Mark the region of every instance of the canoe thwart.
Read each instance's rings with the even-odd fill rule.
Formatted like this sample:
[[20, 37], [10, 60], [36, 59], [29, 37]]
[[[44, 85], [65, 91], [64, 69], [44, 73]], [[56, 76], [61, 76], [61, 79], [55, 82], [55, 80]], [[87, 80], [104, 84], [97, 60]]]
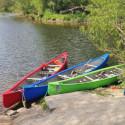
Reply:
[[50, 64], [47, 66], [52, 67], [61, 67], [58, 65], [54, 65]]
[[94, 79], [88, 76], [83, 76], [86, 78], [92, 81], [94, 80]]
[[53, 71], [42, 71], [38, 73], [41, 75], [49, 75], [53, 73]]
[[42, 78], [27, 78], [27, 80], [32, 80], [37, 81], [38, 80], [42, 80]]
[[96, 65], [86, 64], [85, 63], [86, 66], [97, 67]]

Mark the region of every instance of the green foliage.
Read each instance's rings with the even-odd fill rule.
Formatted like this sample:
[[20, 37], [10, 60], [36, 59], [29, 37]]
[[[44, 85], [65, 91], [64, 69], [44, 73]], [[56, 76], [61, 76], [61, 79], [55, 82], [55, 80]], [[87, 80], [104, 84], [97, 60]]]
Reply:
[[86, 26], [85, 26], [81, 28], [84, 33], [88, 35], [88, 36], [99, 49], [103, 50], [107, 51], [105, 50], [111, 51], [118, 54], [119, 51], [121, 54], [123, 50], [124, 52], [124, 40], [125, 36], [122, 34], [120, 32], [117, 27], [117, 26], [121, 27], [122, 30], [124, 30], [125, 22], [124, 24], [125, 15], [124, 10], [125, 12], [125, 4], [124, 0], [91, 0], [87, 8], [90, 12], [86, 20], [88, 20], [85, 22], [87, 22]]
[[47, 20], [52, 19], [52, 20], [57, 19], [62, 19], [63, 20], [64, 19], [66, 15], [60, 14], [55, 13], [48, 10], [46, 10], [43, 18]]
[[43, 18], [43, 19], [48, 20], [54, 20], [58, 19], [56, 20], [69, 21], [75, 21], [79, 22], [84, 20], [85, 16], [86, 15], [82, 13], [70, 14], [59, 14], [52, 12], [48, 10], [46, 10], [44, 15]]
[[39, 103], [41, 107], [42, 110], [47, 110], [48, 108], [48, 106], [45, 100], [45, 98], [41, 99]]
[[[82, 27], [81, 28], [81, 29], [92, 41], [97, 47], [98, 48], [104, 51], [108, 51], [112, 53], [113, 53], [120, 63], [122, 62], [123, 64], [125, 61], [125, 12], [125, 1], [123, 0], [91, 0], [87, 7], [87, 8], [90, 12], [86, 19], [86, 25]], [[125, 88], [125, 72], [120, 76], [120, 80], [122, 81], [122, 84], [119, 85], [120, 87]]]
[[22, 3], [20, 5], [22, 6], [22, 10], [24, 14], [28, 14], [32, 12], [32, 4], [31, 6], [30, 0], [19, 0], [17, 1]]
[[9, 12], [11, 11], [11, 8], [14, 3], [14, 1], [12, 0], [0, 0], [0, 11], [4, 11]]
[[121, 88], [125, 88], [125, 68], [124, 68], [122, 73], [119, 77], [120, 83], [122, 84], [119, 84], [120, 89]]
[[13, 12], [16, 12], [14, 11], [18, 12], [22, 12], [23, 10], [21, 3], [21, 2], [18, 1], [18, 0], [16, 1], [15, 1], [14, 5], [12, 7]]
[[48, 8], [53, 11], [56, 12], [58, 12], [59, 14], [60, 10], [64, 10], [68, 8], [70, 8], [76, 6], [83, 6], [87, 4], [88, 4], [88, 0], [48, 0], [47, 4], [48, 2]]
[[32, 10], [34, 13], [35, 14], [39, 16], [43, 16], [46, 6], [46, 0], [31, 0], [31, 4], [33, 8]]
[[31, 14], [31, 13], [35, 14], [39, 16], [43, 15], [44, 11], [46, 7], [46, 0], [0, 0], [0, 6], [3, 10], [4, 11], [9, 11], [8, 8], [12, 8], [13, 11], [17, 12], [21, 12], [25, 14]]
[[5, 12], [8, 7], [8, 6], [12, 8], [10, 9], [14, 12], [23, 13], [24, 15], [28, 15], [32, 17], [34, 19], [42, 18], [44, 14], [44, 19], [56, 19], [69, 20], [67, 21], [73, 20], [78, 21], [78, 22], [83, 20], [85, 16], [86, 15], [82, 12], [77, 12], [74, 14], [60, 14], [59, 15], [60, 11], [68, 9], [73, 7], [82, 6], [86, 5], [88, 2], [88, 0], [0, 0], [0, 4], [2, 9], [3, 7]]

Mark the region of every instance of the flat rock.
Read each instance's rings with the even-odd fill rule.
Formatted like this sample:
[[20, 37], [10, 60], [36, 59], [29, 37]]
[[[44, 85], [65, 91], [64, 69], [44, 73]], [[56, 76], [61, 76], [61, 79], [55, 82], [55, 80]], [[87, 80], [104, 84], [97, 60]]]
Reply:
[[40, 106], [39, 105], [35, 103], [32, 103], [31, 106], [32, 107], [36, 108]]
[[35, 122], [37, 118], [41, 118], [45, 113], [43, 113], [41, 106], [36, 106], [38, 107], [33, 107], [29, 109], [26, 110], [28, 111], [21, 113], [19, 113], [19, 116], [13, 120], [13, 125], [25, 125], [23, 124], [28, 125], [26, 124], [30, 125], [31, 124], [32, 125], [32, 122], [30, 121], [33, 121], [33, 125], [36, 125], [38, 123], [36, 122], [35, 124]]
[[11, 123], [0, 123], [0, 125], [14, 125]]
[[20, 108], [16, 111], [19, 113], [22, 113], [27, 111], [27, 109], [23, 107], [24, 108]]
[[33, 107], [37, 105], [37, 104], [35, 102], [30, 105]]
[[33, 108], [35, 109], [31, 111], [27, 114], [28, 115], [24, 114], [20, 116], [14, 120], [14, 125], [36, 125], [34, 124], [41, 125], [101, 125], [124, 125], [125, 123], [125, 97], [121, 97], [117, 98], [111, 97], [112, 96], [106, 97], [90, 93], [82, 92], [73, 92], [75, 93], [63, 94], [59, 95], [51, 96], [46, 97], [45, 100], [48, 105], [50, 109], [55, 109], [51, 112], [46, 112], [48, 113], [40, 112], [40, 110]]
[[9, 110], [5, 113], [9, 116], [11, 116], [16, 114], [18, 112], [15, 110]]
[[10, 121], [11, 119], [11, 118], [5, 115], [0, 115], [0, 121]]
[[0, 125], [12, 125], [12, 121], [10, 117], [5, 115], [0, 115]]

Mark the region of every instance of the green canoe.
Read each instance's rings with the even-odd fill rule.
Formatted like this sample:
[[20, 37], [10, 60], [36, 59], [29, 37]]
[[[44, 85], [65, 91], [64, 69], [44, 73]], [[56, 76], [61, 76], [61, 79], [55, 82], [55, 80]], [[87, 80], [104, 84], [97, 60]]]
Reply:
[[82, 75], [65, 80], [54, 82], [50, 82], [48, 85], [48, 94], [50, 95], [66, 93], [70, 92], [86, 90], [93, 89], [104, 86], [109, 85], [113, 83], [118, 81], [118, 76], [123, 73], [123, 69], [125, 68], [125, 64], [120, 64], [122, 65], [117, 65], [105, 68], [98, 70]]

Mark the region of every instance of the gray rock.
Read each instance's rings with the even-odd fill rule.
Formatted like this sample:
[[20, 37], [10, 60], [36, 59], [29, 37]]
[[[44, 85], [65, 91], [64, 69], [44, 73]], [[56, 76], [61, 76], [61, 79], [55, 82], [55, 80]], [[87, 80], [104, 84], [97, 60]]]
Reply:
[[17, 113], [17, 111], [15, 110], [9, 110], [5, 113], [9, 116], [16, 115]]
[[27, 111], [27, 109], [23, 107], [23, 108], [18, 109], [17, 111], [18, 113], [22, 113]]
[[12, 119], [8, 116], [4, 115], [0, 115], [0, 121], [10, 121]]
[[5, 115], [0, 115], [0, 125], [12, 125], [12, 121], [10, 117]]
[[107, 97], [102, 96], [94, 94], [83, 92], [73, 92], [75, 93], [62, 94], [53, 96], [49, 96], [45, 98], [46, 103], [47, 103], [51, 110], [52, 108], [56, 109], [51, 112], [41, 112], [39, 108], [32, 108], [27, 112], [22, 115], [21, 115], [15, 119], [14, 120], [14, 125], [36, 125], [34, 124], [41, 125], [124, 125], [125, 123], [125, 110], [124, 106], [125, 102], [125, 98], [123, 97], [116, 98], [111, 96]]
[[12, 125], [12, 123], [0, 123], [0, 125]]

